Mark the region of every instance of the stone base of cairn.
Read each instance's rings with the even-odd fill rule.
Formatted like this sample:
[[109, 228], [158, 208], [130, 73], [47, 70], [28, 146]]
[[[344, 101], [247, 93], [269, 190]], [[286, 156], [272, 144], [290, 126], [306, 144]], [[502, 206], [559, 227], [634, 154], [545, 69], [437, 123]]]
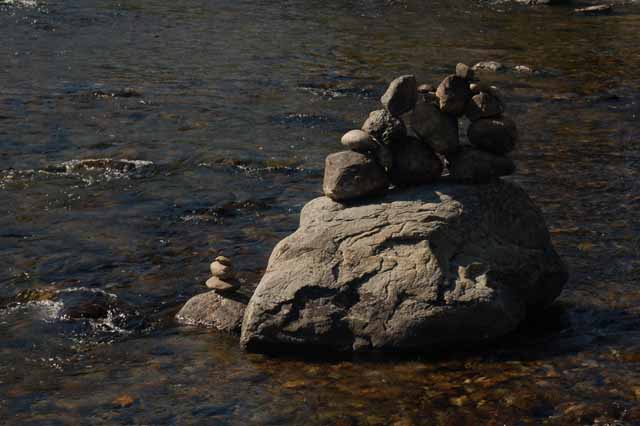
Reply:
[[[484, 183], [515, 172], [515, 164], [507, 155], [515, 148], [518, 136], [515, 123], [504, 115], [505, 105], [496, 87], [476, 81], [473, 70], [464, 64], [457, 64], [455, 73], [446, 77], [437, 88], [427, 84], [419, 84], [413, 75], [401, 76], [392, 81], [381, 99], [383, 109], [371, 112], [361, 129], [348, 131], [340, 141], [347, 150], [329, 155], [326, 160], [323, 187], [324, 194], [337, 202], [385, 193], [390, 185], [405, 186], [424, 184], [436, 181], [442, 175], [445, 160], [452, 179], [463, 183]], [[467, 134], [470, 145], [464, 146], [459, 143], [458, 120], [465, 115], [470, 121]]]

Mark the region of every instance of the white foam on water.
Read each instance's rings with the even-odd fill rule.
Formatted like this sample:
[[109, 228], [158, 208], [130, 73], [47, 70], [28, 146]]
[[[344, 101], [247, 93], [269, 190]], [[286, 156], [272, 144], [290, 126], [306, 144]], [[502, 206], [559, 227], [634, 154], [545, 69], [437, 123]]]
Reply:
[[36, 8], [40, 5], [37, 1], [33, 0], [0, 0], [0, 5], [7, 5], [16, 7], [29, 8]]

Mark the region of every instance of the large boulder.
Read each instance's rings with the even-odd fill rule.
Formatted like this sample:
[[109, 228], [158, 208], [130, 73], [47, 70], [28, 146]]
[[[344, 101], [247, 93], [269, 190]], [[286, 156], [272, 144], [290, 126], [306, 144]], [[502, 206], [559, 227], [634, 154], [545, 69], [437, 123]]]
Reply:
[[242, 321], [247, 302], [246, 296], [239, 294], [235, 294], [227, 296], [222, 296], [213, 291], [209, 291], [190, 298], [176, 315], [177, 322], [187, 325], [193, 325], [202, 326], [232, 333], [239, 333], [241, 328]]
[[381, 193], [385, 191], [389, 185], [389, 182], [384, 168], [380, 165], [370, 156], [352, 151], [343, 151], [327, 155], [325, 163], [325, 170], [323, 184], [323, 190], [325, 195], [337, 201], [343, 201], [372, 195]]
[[513, 331], [529, 312], [543, 309], [559, 295], [567, 277], [567, 269], [553, 248], [542, 214], [523, 190], [514, 184], [499, 180], [488, 185], [464, 185], [441, 181], [437, 184], [389, 192], [383, 199], [344, 206], [325, 197], [314, 199], [303, 208], [298, 230], [278, 244], [271, 255], [266, 272], [247, 306], [242, 327], [241, 344], [250, 351], [291, 351], [303, 349], [360, 350], [426, 350], [488, 341]]

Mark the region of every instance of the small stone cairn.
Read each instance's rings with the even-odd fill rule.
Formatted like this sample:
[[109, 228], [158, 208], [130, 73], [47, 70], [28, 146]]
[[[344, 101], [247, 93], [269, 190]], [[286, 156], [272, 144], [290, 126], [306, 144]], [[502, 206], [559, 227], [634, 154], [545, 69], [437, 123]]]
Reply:
[[[455, 73], [446, 77], [437, 88], [427, 84], [418, 84], [414, 75], [401, 76], [392, 81], [381, 99], [383, 109], [372, 111], [360, 129], [347, 132], [340, 141], [347, 150], [328, 155], [326, 159], [323, 189], [325, 195], [338, 202], [386, 193], [391, 184], [401, 187], [431, 183], [440, 178], [446, 161], [451, 179], [464, 183], [484, 183], [515, 172], [515, 163], [506, 155], [513, 150], [517, 141], [516, 123], [504, 115], [505, 105], [496, 87], [477, 81], [473, 70], [464, 64], [457, 64]], [[467, 133], [470, 145], [462, 146], [459, 141], [458, 120], [465, 115], [470, 121]]]
[[227, 295], [233, 293], [240, 288], [240, 282], [236, 279], [235, 274], [231, 260], [227, 257], [223, 256], [218, 256], [210, 266], [212, 277], [206, 281], [206, 286], [221, 295]]

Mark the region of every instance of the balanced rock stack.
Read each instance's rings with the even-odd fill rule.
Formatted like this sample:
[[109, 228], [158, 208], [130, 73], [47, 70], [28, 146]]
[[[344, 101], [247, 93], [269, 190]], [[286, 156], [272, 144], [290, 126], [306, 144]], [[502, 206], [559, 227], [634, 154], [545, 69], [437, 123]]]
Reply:
[[[446, 77], [437, 88], [427, 84], [418, 84], [414, 75], [404, 75], [392, 81], [381, 99], [383, 109], [371, 112], [361, 129], [348, 131], [340, 141], [347, 150], [331, 154], [326, 158], [323, 188], [325, 195], [336, 201], [344, 201], [385, 193], [390, 186], [410, 186], [434, 182], [440, 177], [444, 168], [443, 159], [447, 161], [450, 174], [454, 180], [469, 183], [482, 183], [515, 172], [515, 165], [506, 155], [515, 147], [517, 132], [514, 122], [503, 115], [504, 103], [495, 87], [475, 82], [474, 71], [464, 64], [458, 64], [455, 73]], [[462, 146], [459, 141], [458, 119], [464, 115], [472, 122], [467, 132], [471, 146]]]
[[222, 256], [218, 256], [210, 266], [212, 277], [206, 281], [206, 286], [219, 294], [227, 294], [235, 292], [239, 287], [239, 283], [235, 277], [232, 262], [228, 257]]

